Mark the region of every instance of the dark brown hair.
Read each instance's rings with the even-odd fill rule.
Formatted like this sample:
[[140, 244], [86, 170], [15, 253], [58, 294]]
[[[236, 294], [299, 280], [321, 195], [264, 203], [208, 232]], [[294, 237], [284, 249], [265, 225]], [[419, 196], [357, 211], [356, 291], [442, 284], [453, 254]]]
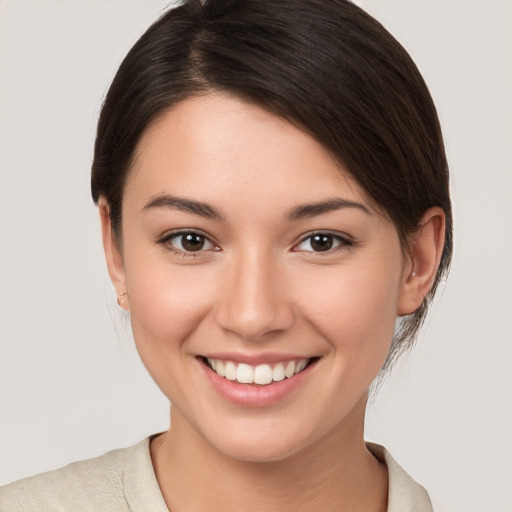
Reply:
[[424, 319], [429, 302], [449, 265], [452, 249], [452, 223], [448, 169], [438, 117], [430, 94], [417, 68], [405, 50], [375, 19], [347, 0], [185, 0], [181, 5], [168, 11], [147, 30], [129, 52], [120, 67], [107, 94], [99, 120], [92, 171], [92, 195], [95, 202], [103, 195], [109, 204], [113, 230], [120, 242], [123, 189], [138, 142], [150, 123], [176, 103], [212, 90], [228, 92], [253, 102], [298, 126], [313, 136], [343, 164], [395, 225], [405, 248], [409, 237], [417, 228], [425, 211], [432, 206], [440, 206], [446, 214], [446, 235], [443, 253], [433, 288], [417, 311], [400, 321], [385, 368], [404, 350], [411, 345]]

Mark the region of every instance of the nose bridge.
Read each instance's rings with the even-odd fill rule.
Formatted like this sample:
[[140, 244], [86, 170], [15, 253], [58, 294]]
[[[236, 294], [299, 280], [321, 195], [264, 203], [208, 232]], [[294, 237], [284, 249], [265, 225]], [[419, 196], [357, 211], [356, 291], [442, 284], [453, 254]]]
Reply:
[[223, 296], [218, 306], [218, 321], [222, 328], [236, 333], [245, 339], [254, 340], [262, 337], [271, 332], [282, 331], [288, 329], [293, 318], [293, 312], [285, 293], [282, 273], [276, 257], [268, 250], [257, 248], [253, 248], [242, 251], [232, 258], [225, 276], [225, 284]]

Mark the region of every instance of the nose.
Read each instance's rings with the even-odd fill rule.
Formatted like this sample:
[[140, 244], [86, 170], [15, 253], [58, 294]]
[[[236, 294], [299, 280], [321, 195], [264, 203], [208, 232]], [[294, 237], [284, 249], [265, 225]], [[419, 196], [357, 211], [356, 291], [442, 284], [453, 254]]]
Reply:
[[282, 271], [269, 255], [257, 253], [246, 254], [230, 262], [229, 269], [223, 277], [222, 295], [216, 306], [216, 321], [223, 330], [235, 333], [242, 338], [249, 341], [265, 340], [278, 333], [290, 329], [294, 319], [294, 315], [292, 303], [287, 294], [286, 280]]

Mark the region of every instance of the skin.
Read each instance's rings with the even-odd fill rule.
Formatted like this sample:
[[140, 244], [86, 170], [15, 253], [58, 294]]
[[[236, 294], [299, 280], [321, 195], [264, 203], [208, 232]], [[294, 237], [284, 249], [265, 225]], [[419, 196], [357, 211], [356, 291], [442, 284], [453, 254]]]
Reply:
[[[112, 235], [106, 200], [99, 201], [107, 263], [123, 309], [129, 310], [137, 349], [151, 376], [172, 403], [171, 430], [153, 440], [151, 451], [155, 472], [168, 507], [173, 511], [220, 510], [284, 511], [291, 510], [387, 510], [387, 471], [366, 449], [363, 436], [367, 389], [385, 361], [392, 338], [396, 317], [415, 311], [430, 288], [440, 257], [444, 235], [444, 214], [438, 207], [427, 211], [407, 253], [401, 246], [396, 229], [360, 187], [317, 141], [286, 121], [258, 107], [226, 94], [214, 93], [182, 102], [156, 120], [141, 138], [123, 197], [122, 240], [116, 244]], [[319, 358], [298, 386], [276, 403], [262, 407], [248, 407], [225, 400], [205, 377], [205, 364], [199, 357], [213, 353], [265, 358], [282, 354]], [[171, 234], [184, 228], [205, 235], [203, 250], [183, 252], [182, 238]], [[348, 202], [350, 206], [292, 216], [301, 206], [336, 199]], [[184, 210], [183, 203], [169, 200], [169, 196], [205, 203], [219, 214], [215, 217]], [[317, 252], [308, 237], [319, 232], [332, 236], [333, 249]]]

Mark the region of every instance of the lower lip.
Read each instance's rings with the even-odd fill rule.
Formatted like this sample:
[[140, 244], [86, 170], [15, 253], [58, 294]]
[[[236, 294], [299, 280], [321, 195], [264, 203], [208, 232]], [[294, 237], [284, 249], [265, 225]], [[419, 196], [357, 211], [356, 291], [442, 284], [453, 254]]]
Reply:
[[198, 357], [198, 361], [205, 375], [218, 393], [227, 400], [237, 405], [248, 407], [266, 407], [276, 404], [295, 391], [308, 377], [317, 362], [316, 359], [299, 373], [289, 378], [266, 385], [248, 384], [242, 384], [236, 381], [231, 381], [220, 376]]

